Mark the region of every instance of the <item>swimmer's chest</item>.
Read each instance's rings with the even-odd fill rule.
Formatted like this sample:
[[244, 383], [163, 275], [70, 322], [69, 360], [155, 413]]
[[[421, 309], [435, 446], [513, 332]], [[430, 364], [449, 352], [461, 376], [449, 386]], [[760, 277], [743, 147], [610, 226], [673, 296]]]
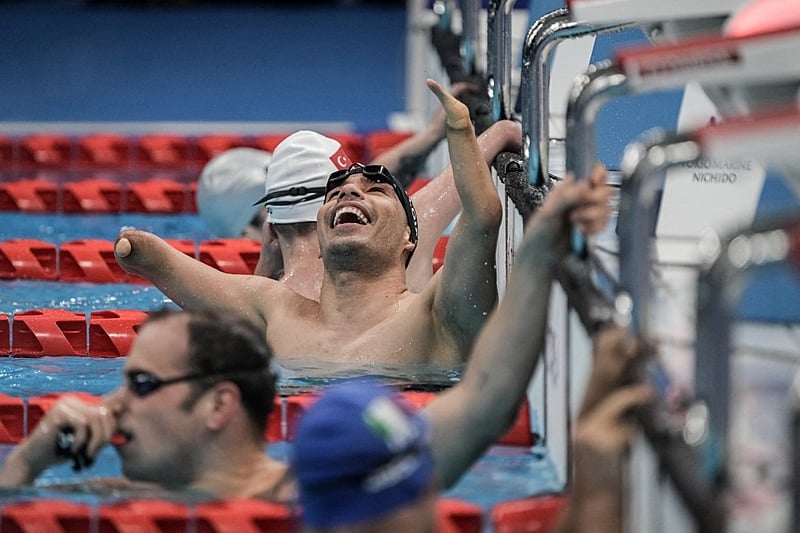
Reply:
[[334, 325], [328, 323], [316, 313], [308, 314], [281, 313], [279, 317], [271, 317], [267, 329], [267, 339], [276, 354], [282, 357], [316, 357], [334, 362], [426, 363], [441, 360], [443, 347], [432, 330], [433, 319], [430, 314], [420, 313], [412, 306], [381, 320], [344, 321]]

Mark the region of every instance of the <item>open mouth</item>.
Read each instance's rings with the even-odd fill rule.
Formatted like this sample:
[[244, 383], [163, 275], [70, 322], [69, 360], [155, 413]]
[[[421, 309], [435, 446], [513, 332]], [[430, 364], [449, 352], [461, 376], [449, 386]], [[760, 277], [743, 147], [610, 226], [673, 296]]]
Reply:
[[332, 227], [335, 227], [341, 224], [353, 224], [368, 225], [369, 220], [362, 210], [353, 206], [343, 206], [337, 210], [333, 218]]

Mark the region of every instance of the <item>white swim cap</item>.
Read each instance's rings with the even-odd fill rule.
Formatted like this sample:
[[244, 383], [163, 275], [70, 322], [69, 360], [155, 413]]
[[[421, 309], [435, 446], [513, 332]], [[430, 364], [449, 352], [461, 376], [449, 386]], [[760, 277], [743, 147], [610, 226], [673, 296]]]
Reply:
[[266, 176], [265, 195], [255, 203], [267, 206], [267, 222], [279, 224], [306, 222], [316, 222], [317, 212], [323, 203], [327, 181], [330, 174], [335, 171], [348, 168], [352, 162], [339, 142], [313, 131], [301, 130], [287, 137], [275, 148]]
[[226, 238], [239, 237], [244, 229], [261, 207], [253, 205], [252, 199], [262, 192], [266, 182], [266, 169], [272, 157], [269, 152], [252, 148], [238, 147], [226, 151], [212, 158], [203, 169], [198, 183], [196, 197], [199, 214], [211, 231], [218, 237]]

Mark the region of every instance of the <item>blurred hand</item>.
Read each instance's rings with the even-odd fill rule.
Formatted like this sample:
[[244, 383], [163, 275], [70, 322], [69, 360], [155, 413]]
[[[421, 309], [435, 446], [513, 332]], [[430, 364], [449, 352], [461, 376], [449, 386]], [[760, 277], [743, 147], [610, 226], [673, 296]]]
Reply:
[[597, 164], [593, 169], [591, 174], [586, 181], [589, 185], [588, 191], [582, 201], [570, 214], [570, 220], [584, 235], [592, 235], [598, 233], [607, 225], [610, 212], [610, 200], [613, 189], [607, 185], [607, 170], [603, 165]]
[[93, 459], [100, 449], [109, 442], [116, 429], [116, 420], [110, 408], [105, 404], [88, 403], [74, 396], [64, 396], [55, 404], [39, 422], [32, 434], [16, 447], [14, 452], [17, 460], [23, 460], [31, 478], [27, 481], [32, 482], [39, 473], [52, 465], [66, 461], [68, 457], [59, 454], [56, 445], [58, 434], [63, 431], [69, 431], [72, 435], [71, 454], [82, 454], [89, 460]]

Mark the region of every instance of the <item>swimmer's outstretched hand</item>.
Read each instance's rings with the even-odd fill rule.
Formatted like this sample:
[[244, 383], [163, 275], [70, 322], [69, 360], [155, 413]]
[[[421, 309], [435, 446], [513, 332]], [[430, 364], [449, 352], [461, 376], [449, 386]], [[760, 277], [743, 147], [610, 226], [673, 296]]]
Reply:
[[123, 226], [120, 230], [120, 232], [115, 243], [114, 250], [116, 256], [118, 260], [121, 258], [126, 258], [132, 253], [132, 244], [129, 237], [131, 236], [132, 232], [136, 231], [135, 228], [128, 226]]
[[543, 203], [533, 214], [526, 223], [525, 231], [526, 235], [517, 251], [517, 258], [530, 257], [533, 263], [543, 266], [555, 267], [559, 260], [567, 253], [569, 246], [569, 234], [568, 230], [572, 215], [581, 205], [591, 202], [592, 193], [590, 184], [586, 181], [577, 182], [569, 176], [562, 181], [547, 194]]
[[451, 130], [460, 130], [471, 131], [472, 125], [469, 113], [469, 108], [462, 102], [445, 89], [437, 81], [427, 78], [426, 83], [429, 88], [439, 100], [446, 113], [446, 126]]
[[142, 276], [149, 279], [157, 272], [161, 260], [159, 254], [162, 248], [172, 248], [163, 239], [149, 232], [129, 227], [123, 227], [120, 232], [115, 242], [114, 247], [115, 256], [118, 263], [126, 272]]
[[117, 256], [123, 258], [127, 257], [130, 253], [132, 248], [130, 242], [127, 238], [121, 237], [116, 241], [114, 251]]
[[132, 247], [129, 239], [125, 237], [125, 232], [129, 230], [135, 230], [134, 226], [123, 226], [120, 228], [120, 232], [116, 241], [114, 250], [117, 257], [124, 258], [131, 254]]

